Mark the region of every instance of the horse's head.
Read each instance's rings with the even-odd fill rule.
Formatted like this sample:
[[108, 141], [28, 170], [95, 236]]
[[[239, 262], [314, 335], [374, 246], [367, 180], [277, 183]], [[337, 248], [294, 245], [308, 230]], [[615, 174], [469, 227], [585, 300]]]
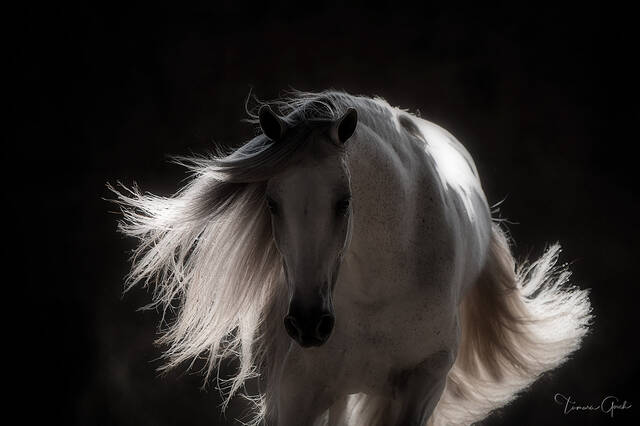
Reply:
[[335, 320], [332, 298], [332, 292], [336, 282], [343, 254], [349, 244], [351, 224], [351, 192], [349, 171], [344, 158], [344, 145], [355, 130], [357, 123], [357, 112], [351, 108], [337, 120], [316, 123], [302, 132], [292, 129], [287, 129], [287, 125], [266, 106], [260, 110], [260, 123], [264, 134], [276, 143], [285, 138], [309, 138], [305, 144], [307, 148], [291, 164], [268, 181], [266, 192], [266, 202], [271, 214], [272, 231], [275, 243], [282, 257], [289, 298], [288, 312], [284, 319], [284, 325], [289, 335], [303, 347], [318, 346], [326, 342], [332, 332]]

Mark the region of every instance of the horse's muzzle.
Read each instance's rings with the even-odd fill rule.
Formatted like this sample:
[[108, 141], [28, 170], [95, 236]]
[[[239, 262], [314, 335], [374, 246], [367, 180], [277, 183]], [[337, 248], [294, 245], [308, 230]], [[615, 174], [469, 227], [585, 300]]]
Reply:
[[330, 336], [334, 326], [335, 318], [332, 312], [325, 311], [315, 315], [296, 315], [291, 312], [284, 318], [284, 325], [287, 332], [301, 347], [305, 348], [315, 346], [320, 346], [326, 342]]

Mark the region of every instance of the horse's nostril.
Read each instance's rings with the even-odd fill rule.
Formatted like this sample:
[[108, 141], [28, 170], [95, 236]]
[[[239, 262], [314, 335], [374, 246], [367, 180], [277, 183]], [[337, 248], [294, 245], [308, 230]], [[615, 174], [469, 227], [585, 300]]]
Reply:
[[286, 331], [291, 338], [300, 344], [304, 348], [312, 346], [319, 346], [325, 343], [328, 339], [333, 329], [335, 320], [333, 314], [325, 314], [319, 317], [300, 318], [292, 315], [287, 315], [283, 320]]
[[334, 324], [335, 320], [333, 315], [329, 314], [324, 314], [320, 319], [317, 325], [316, 330], [317, 337], [323, 340], [327, 338], [331, 334]]
[[299, 339], [300, 335], [300, 330], [294, 318], [290, 315], [289, 315], [284, 318], [284, 325], [287, 332], [293, 339]]

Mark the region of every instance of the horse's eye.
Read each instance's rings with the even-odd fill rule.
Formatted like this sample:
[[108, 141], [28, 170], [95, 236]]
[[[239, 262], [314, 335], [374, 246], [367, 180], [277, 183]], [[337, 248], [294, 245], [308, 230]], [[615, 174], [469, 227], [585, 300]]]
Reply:
[[338, 201], [336, 204], [336, 212], [339, 214], [346, 214], [348, 211], [350, 204], [351, 200], [349, 196], [346, 196]]
[[266, 200], [267, 206], [272, 215], [276, 215], [278, 212], [278, 206], [276, 202], [272, 199], [271, 198], [267, 198]]

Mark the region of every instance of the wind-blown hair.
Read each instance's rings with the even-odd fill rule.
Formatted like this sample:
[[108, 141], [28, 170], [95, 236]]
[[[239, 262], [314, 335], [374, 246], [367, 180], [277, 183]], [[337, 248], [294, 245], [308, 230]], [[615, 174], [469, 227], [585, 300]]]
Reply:
[[591, 320], [591, 309], [587, 291], [568, 284], [570, 273], [565, 265], [557, 265], [560, 248], [558, 244], [551, 245], [540, 258], [531, 264], [524, 262], [516, 267], [506, 236], [498, 224], [494, 222], [487, 263], [481, 276], [462, 302], [460, 310], [462, 336], [458, 356], [448, 376], [445, 390], [430, 421], [430, 425], [470, 424], [486, 417], [490, 412], [507, 404], [545, 372], [557, 367], [568, 359], [569, 355], [579, 348], [582, 340], [588, 331]]
[[[260, 367], [262, 374], [276, 374], [278, 354], [290, 343], [280, 330], [286, 302], [281, 259], [272, 240], [270, 218], [264, 206], [265, 183], [273, 174], [283, 169], [296, 153], [304, 149], [314, 122], [320, 123], [337, 119], [349, 105], [350, 95], [334, 92], [315, 94], [297, 92], [291, 97], [270, 104], [280, 112], [289, 129], [288, 137], [274, 144], [264, 134], [259, 134], [234, 152], [179, 160], [193, 175], [192, 180], [172, 197], [161, 197], [143, 193], [136, 187], [110, 188], [116, 195], [123, 214], [118, 230], [138, 239], [139, 243], [132, 256], [132, 268], [127, 280], [126, 291], [138, 282], [153, 288], [153, 302], [147, 306], [161, 308], [164, 322], [167, 311], [175, 315], [157, 342], [166, 345], [164, 370], [203, 356], [207, 358], [206, 383], [222, 359], [233, 356], [239, 358], [239, 370], [226, 384], [219, 380], [218, 384], [227, 394], [226, 404], [248, 379], [256, 376], [256, 368]], [[255, 115], [250, 114], [250, 121], [257, 122]], [[256, 421], [264, 416], [265, 412], [259, 412]], [[267, 356], [265, 348], [269, 348], [271, 356]], [[275, 389], [267, 394], [276, 395]]]

